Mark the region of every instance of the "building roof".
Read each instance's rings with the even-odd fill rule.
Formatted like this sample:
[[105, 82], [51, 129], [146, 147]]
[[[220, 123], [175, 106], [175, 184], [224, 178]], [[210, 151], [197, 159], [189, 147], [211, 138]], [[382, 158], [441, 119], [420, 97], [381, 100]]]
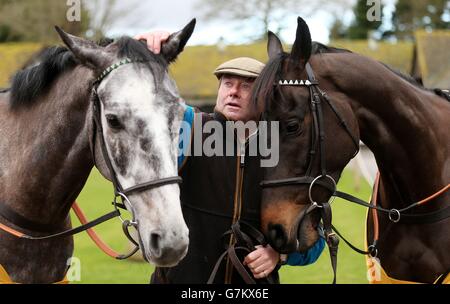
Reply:
[[425, 87], [430, 88], [439, 88], [446, 89], [450, 88], [450, 30], [436, 30], [430, 33], [423, 31], [419, 31], [415, 33], [416, 42], [414, 52], [412, 71], [412, 75], [417, 79], [421, 79]]

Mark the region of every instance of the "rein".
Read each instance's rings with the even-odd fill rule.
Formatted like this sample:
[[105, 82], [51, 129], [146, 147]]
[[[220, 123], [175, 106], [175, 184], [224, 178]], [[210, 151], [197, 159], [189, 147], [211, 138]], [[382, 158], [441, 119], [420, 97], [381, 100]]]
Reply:
[[[128, 229], [131, 226], [136, 228], [138, 224], [132, 211], [133, 220], [124, 220], [121, 216], [119, 208], [126, 209], [125, 202], [131, 208], [131, 203], [127, 196], [131, 194], [140, 192], [165, 185], [182, 182], [181, 177], [177, 176], [158, 179], [140, 184], [124, 189], [118, 179], [108, 153], [105, 139], [103, 135], [103, 128], [101, 122], [101, 102], [97, 92], [97, 88], [106, 76], [123, 65], [133, 63], [143, 63], [142, 61], [127, 58], [106, 68], [94, 82], [91, 97], [93, 116], [93, 124], [94, 130], [91, 144], [91, 148], [94, 164], [96, 166], [95, 151], [96, 136], [99, 135], [102, 155], [108, 169], [114, 188], [114, 199], [112, 203], [115, 210], [87, 223], [86, 218], [76, 203], [73, 203], [72, 208], [82, 224], [81, 226], [64, 231], [37, 237], [28, 235], [6, 225], [0, 223], [0, 229], [16, 237], [31, 240], [46, 240], [55, 238], [71, 236], [87, 230], [89, 235], [98, 246], [107, 254], [117, 259], [125, 259], [133, 255], [139, 248], [139, 244], [131, 236]], [[104, 244], [91, 228], [116, 217], [119, 217], [122, 223], [122, 227], [125, 235], [135, 246], [129, 254], [118, 254]], [[56, 231], [59, 226], [38, 223], [27, 219], [4, 204], [0, 204], [0, 215], [8, 221], [23, 230], [35, 231], [41, 233], [47, 233]], [[122, 202], [117, 202], [119, 197]]]
[[237, 221], [232, 225], [230, 230], [226, 231], [221, 237], [224, 238], [231, 235], [235, 237], [236, 241], [235, 243], [231, 245], [221, 254], [214, 267], [206, 284], [213, 284], [218, 271], [222, 263], [227, 256], [238, 273], [247, 284], [259, 284], [263, 283], [270, 284], [275, 284], [277, 280], [272, 275], [273, 272], [263, 279], [255, 280], [251, 271], [240, 260], [237, 254], [239, 251], [246, 255], [255, 250], [255, 246], [258, 245], [266, 246], [267, 242], [263, 234], [252, 226], [243, 221]]
[[395, 224], [399, 223], [404, 224], [428, 224], [440, 221], [450, 217], [450, 207], [449, 207], [433, 212], [418, 214], [405, 214], [405, 212], [418, 206], [424, 205], [443, 194], [450, 189], [450, 184], [448, 184], [433, 194], [417, 202], [413, 203], [402, 209], [387, 209], [378, 205], [378, 201], [379, 173], [377, 175], [374, 185], [372, 202], [368, 203], [360, 199], [349, 194], [337, 191], [334, 195], [350, 202], [372, 209], [374, 232], [374, 239], [372, 243], [368, 248], [368, 252], [357, 248], [343, 237], [333, 225], [333, 229], [353, 250], [361, 254], [368, 255], [372, 257], [377, 257], [378, 254], [377, 243], [379, 239], [378, 214], [376, 211], [382, 212], [382, 214], [387, 215], [390, 221]]

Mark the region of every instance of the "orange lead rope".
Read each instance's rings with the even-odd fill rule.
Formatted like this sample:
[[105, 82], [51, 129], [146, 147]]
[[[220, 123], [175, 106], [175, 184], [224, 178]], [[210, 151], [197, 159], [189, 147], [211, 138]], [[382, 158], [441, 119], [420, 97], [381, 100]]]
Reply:
[[6, 226], [0, 223], [0, 229], [6, 232], [19, 238], [21, 238], [25, 236], [24, 234], [16, 230]]
[[[374, 241], [373, 243], [377, 242], [379, 238], [379, 233], [378, 216], [377, 211], [374, 207], [371, 211], [372, 211], [373, 222], [374, 226]], [[377, 204], [378, 191], [380, 179], [380, 175], [379, 171], [378, 171], [375, 179], [373, 191], [372, 203], [375, 207]]]
[[[103, 241], [100, 238], [92, 228], [90, 228], [86, 230], [89, 236], [92, 240], [98, 247], [100, 249], [106, 254], [109, 256], [117, 259], [120, 255], [120, 254], [116, 252], [112, 249]], [[81, 209], [78, 205], [76, 201], [72, 204], [72, 209], [82, 225], [86, 224], [88, 221], [86, 217]]]
[[450, 183], [437, 192], [426, 198], [416, 203], [417, 205], [421, 205], [426, 203], [431, 200], [440, 195], [446, 191], [450, 188]]
[[[414, 284], [418, 282], [405, 281], [399, 280], [389, 277], [385, 271], [379, 263], [382, 278], [379, 283], [385, 284], [389, 283], [402, 284]], [[372, 212], [374, 232], [374, 241], [372, 244], [378, 243], [379, 235], [379, 230], [378, 215], [377, 211], [374, 207], [371, 211]], [[424, 204], [430, 201], [445, 192], [450, 189], [450, 184], [448, 184], [437, 192], [422, 200], [418, 202], [413, 204], [415, 206]], [[371, 200], [373, 205], [376, 206], [377, 204], [379, 184], [380, 182], [380, 174], [378, 171], [374, 183], [372, 199]], [[450, 284], [450, 274], [447, 272], [438, 277], [433, 284]], [[373, 267], [374, 264], [368, 264], [368, 267]], [[371, 284], [376, 282], [370, 281]]]
[[[445, 192], [449, 190], [450, 186], [450, 184], [448, 184], [441, 189], [428, 197], [409, 206], [407, 209], [409, 209], [416, 206], [423, 205], [444, 193]], [[378, 241], [379, 236], [378, 217], [377, 211], [374, 207], [372, 210], [373, 221], [374, 227], [374, 241]], [[374, 184], [372, 200], [372, 204], [375, 206], [377, 205], [377, 201], [378, 191], [380, 180], [380, 174], [378, 171], [377, 173]]]
[[76, 202], [73, 202], [72, 208], [74, 212], [83, 226], [73, 229], [52, 235], [44, 237], [33, 237], [26, 234], [20, 232], [4, 224], [0, 223], [0, 229], [16, 237], [26, 239], [35, 240], [39, 240], [66, 235], [72, 235], [71, 232], [79, 229], [76, 233], [86, 230], [89, 236], [98, 247], [107, 255], [116, 259], [125, 259], [129, 257], [138, 251], [139, 247], [137, 243], [135, 242], [136, 247], [130, 253], [126, 254], [120, 254], [116, 252], [112, 249], [104, 242], [100, 238], [92, 228], [84, 228], [83, 230], [79, 230], [84, 226], [89, 225], [96, 222], [98, 224], [105, 221], [110, 219], [116, 216], [117, 211], [108, 214], [92, 222], [88, 222], [86, 217]]

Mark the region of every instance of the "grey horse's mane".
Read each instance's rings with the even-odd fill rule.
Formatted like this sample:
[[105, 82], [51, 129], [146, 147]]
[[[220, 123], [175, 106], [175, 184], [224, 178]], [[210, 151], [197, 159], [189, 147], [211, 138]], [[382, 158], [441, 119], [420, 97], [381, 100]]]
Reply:
[[[10, 105], [11, 109], [31, 106], [44, 94], [49, 90], [57, 78], [65, 72], [73, 69], [80, 64], [70, 50], [63, 46], [53, 46], [40, 51], [36, 58], [33, 59], [32, 63], [16, 73], [12, 78], [10, 92], [11, 96], [10, 101]], [[104, 38], [98, 43], [102, 46], [107, 46], [114, 43], [118, 50], [118, 58], [127, 57], [136, 61], [143, 61], [147, 62], [152, 71], [158, 66], [166, 68], [168, 64], [162, 56], [155, 55], [147, 49], [145, 43], [136, 40], [129, 37], [122, 37], [115, 41], [108, 38]]]

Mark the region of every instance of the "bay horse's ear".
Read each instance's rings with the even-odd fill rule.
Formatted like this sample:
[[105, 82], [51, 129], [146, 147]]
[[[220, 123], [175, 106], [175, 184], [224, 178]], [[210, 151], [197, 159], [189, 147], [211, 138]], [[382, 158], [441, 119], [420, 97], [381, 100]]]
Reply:
[[89, 40], [78, 37], [67, 33], [57, 26], [55, 28], [64, 43], [81, 63], [95, 69], [103, 68], [107, 63], [109, 58], [104, 50], [104, 48], [99, 46], [95, 43]]
[[306, 23], [300, 16], [297, 20], [298, 23], [295, 42], [294, 42], [290, 56], [294, 61], [299, 61], [303, 66], [308, 61], [311, 55], [312, 43], [311, 36], [308, 25]]
[[170, 35], [166, 42], [162, 44], [161, 54], [164, 56], [169, 63], [173, 61], [177, 58], [178, 54], [182, 52], [188, 40], [192, 34], [196, 23], [196, 19], [194, 18], [180, 31], [174, 33]]
[[282, 44], [279, 38], [273, 32], [269, 31], [268, 32], [268, 41], [267, 50], [269, 58], [271, 59], [275, 57], [279, 54], [283, 52], [283, 49]]

